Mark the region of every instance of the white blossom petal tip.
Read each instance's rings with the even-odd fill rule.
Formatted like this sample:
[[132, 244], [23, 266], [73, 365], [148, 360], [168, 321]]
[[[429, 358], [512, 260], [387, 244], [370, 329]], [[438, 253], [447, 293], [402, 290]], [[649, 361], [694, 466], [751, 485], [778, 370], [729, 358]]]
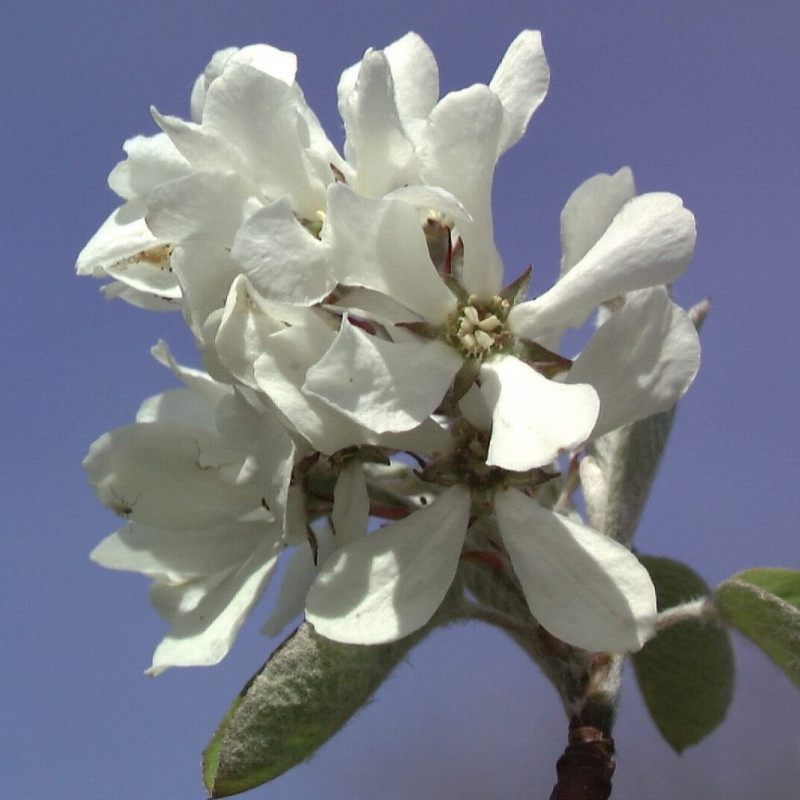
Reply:
[[510, 45], [488, 87], [500, 98], [505, 112], [504, 133], [501, 143], [501, 152], [507, 150], [522, 137], [533, 114], [547, 94], [550, 78], [550, 70], [544, 53], [541, 32], [533, 30], [526, 30], [519, 34]]
[[632, 291], [671, 283], [686, 269], [693, 253], [696, 237], [696, 228], [693, 214], [683, 206], [681, 198], [673, 194], [661, 192], [636, 196], [625, 204], [613, 219], [601, 237], [575, 265], [549, 290], [535, 299], [514, 307], [509, 316], [509, 327], [518, 335], [534, 339], [582, 325], [591, 311], [603, 303]]
[[587, 439], [593, 428], [599, 411], [599, 399], [595, 390], [586, 384], [568, 385], [548, 379], [515, 357], [503, 355], [488, 359], [481, 368], [481, 392], [492, 416], [492, 431], [487, 460], [488, 464], [515, 471], [524, 471], [546, 465], [560, 455], [576, 447]]
[[465, 488], [457, 486], [446, 491], [432, 504], [395, 523], [388, 524], [375, 533], [354, 542], [337, 552], [326, 561], [308, 595], [306, 603], [306, 617], [321, 635], [337, 641], [355, 644], [378, 644], [398, 640], [420, 628], [430, 620], [445, 596], [455, 575], [467, 527], [470, 508], [470, 494]]
[[515, 489], [496, 495], [495, 508], [501, 534], [533, 615], [550, 633], [570, 644], [590, 651], [624, 653], [638, 651], [653, 634], [657, 609], [655, 591], [647, 571], [627, 548], [605, 536], [542, 507], [539, 503]]
[[565, 273], [581, 260], [601, 237], [622, 207], [636, 195], [633, 174], [629, 167], [624, 167], [612, 175], [600, 173], [588, 179], [571, 194], [562, 210], [560, 220], [562, 252], [561, 273]]
[[440, 403], [462, 363], [460, 356], [450, 346], [438, 341], [397, 344], [371, 336], [345, 318], [338, 336], [329, 350], [307, 373], [303, 391], [321, 400], [355, 422], [378, 433], [409, 430], [423, 423]]
[[265, 297], [289, 304], [311, 305], [324, 299], [337, 283], [329, 273], [326, 248], [296, 217], [287, 198], [282, 198], [260, 210], [247, 219], [236, 234], [230, 256], [259, 292]]
[[665, 287], [654, 287], [629, 294], [623, 306], [601, 325], [568, 374], [567, 383], [585, 383], [594, 387], [600, 398], [600, 412], [592, 435], [593, 439], [617, 428], [670, 409], [685, 393], [697, 373], [700, 363], [700, 344], [696, 329], [688, 314], [671, 301]]

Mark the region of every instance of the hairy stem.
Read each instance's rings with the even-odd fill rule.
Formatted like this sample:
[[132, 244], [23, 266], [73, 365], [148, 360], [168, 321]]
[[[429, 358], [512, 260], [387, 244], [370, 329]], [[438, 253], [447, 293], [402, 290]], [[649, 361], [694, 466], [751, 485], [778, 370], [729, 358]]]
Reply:
[[586, 670], [583, 680], [575, 687], [579, 691], [569, 697], [564, 697], [565, 707], [573, 709], [570, 717], [568, 745], [556, 765], [557, 781], [549, 800], [608, 800], [612, 790], [611, 780], [614, 772], [614, 743], [611, 734], [619, 689], [622, 658], [608, 654], [593, 654], [585, 653]]

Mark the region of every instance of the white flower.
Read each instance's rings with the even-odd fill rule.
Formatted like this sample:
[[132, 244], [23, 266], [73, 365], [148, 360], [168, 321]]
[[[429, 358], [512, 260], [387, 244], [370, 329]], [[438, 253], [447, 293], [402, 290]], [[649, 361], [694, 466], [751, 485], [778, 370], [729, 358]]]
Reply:
[[[164, 132], [152, 137], [136, 137], [124, 145], [129, 158], [117, 166], [108, 180], [112, 188], [128, 202], [114, 213], [79, 255], [77, 266], [79, 274], [109, 275], [117, 279], [108, 292], [147, 307], [160, 307], [158, 299], [177, 301], [186, 293], [185, 281], [203, 284], [203, 272], [198, 276], [176, 270], [180, 288], [174, 277], [162, 274], [176, 267], [167, 259], [154, 266], [150, 252], [167, 244], [171, 249], [206, 223], [202, 211], [218, 202], [217, 208], [224, 213], [227, 205], [214, 197], [238, 175], [245, 199], [250, 197], [257, 207], [287, 193], [313, 213], [330, 177], [330, 165], [342, 161], [325, 137], [294, 80], [296, 57], [265, 45], [217, 52], [203, 75], [197, 80], [192, 96], [193, 123], [152, 112]], [[194, 201], [199, 203], [200, 217], [188, 231], [159, 222], [164, 206], [172, 208], [173, 216], [192, 217]], [[202, 326], [201, 309], [195, 310], [195, 325]], [[220, 191], [213, 176], [220, 177], [224, 186]], [[212, 227], [206, 241], [216, 241]], [[153, 233], [152, 225], [162, 228], [161, 233]], [[209, 293], [201, 287], [194, 294]]]
[[[279, 557], [286, 546], [296, 546], [278, 601], [265, 629], [273, 633], [303, 610], [306, 592], [326, 558], [337, 547], [344, 546], [366, 534], [370, 505], [363, 465], [357, 458], [343, 463], [333, 483], [333, 501], [330, 507], [331, 533], [317, 523], [311, 530], [303, 482], [295, 470], [301, 458], [316, 456], [277, 409], [258, 401], [257, 395], [216, 382], [205, 373], [177, 365], [162, 343], [153, 352], [187, 386], [146, 399], [132, 424], [105, 434], [92, 444], [83, 466], [102, 503], [126, 520], [126, 524], [99, 544], [91, 558], [105, 567], [143, 573], [153, 580], [149, 599], [172, 628], [157, 648], [149, 672], [155, 675], [172, 666], [214, 665], [226, 655], [244, 621], [275, 572]], [[381, 443], [412, 446], [429, 455], [449, 447], [449, 436], [430, 420], [420, 431], [403, 437], [385, 436]], [[361, 442], [360, 430], [342, 428], [332, 416], [318, 434], [332, 438], [331, 452]], [[305, 427], [313, 416], [307, 405], [293, 405], [290, 381], [285, 384], [288, 400], [281, 404], [312, 438], [317, 438]], [[315, 312], [298, 308], [294, 327], [281, 322], [280, 331], [306, 335], [302, 320]]]
[[[673, 405], [693, 379], [700, 356], [696, 336], [686, 316], [662, 294], [645, 309], [632, 304], [579, 361], [564, 382], [549, 381], [525, 363], [524, 340], [558, 338], [565, 328], [582, 324], [592, 309], [629, 292], [670, 282], [687, 267], [695, 240], [694, 218], [674, 194], [648, 194], [627, 200], [602, 230], [595, 217], [585, 230], [575, 230], [572, 237], [597, 238], [577, 261], [564, 271], [558, 284], [535, 300], [512, 305], [501, 297], [483, 298], [468, 278], [478, 271], [463, 270], [461, 298], [450, 292], [431, 262], [418, 212], [398, 194], [378, 200], [357, 197], [345, 187], [336, 187], [329, 193], [329, 213], [317, 249], [328, 243], [332, 268], [342, 283], [386, 293], [409, 310], [411, 318], [439, 326], [438, 339], [404, 337], [397, 332], [392, 343], [342, 325], [331, 348], [308, 372], [302, 389], [356, 422], [377, 431], [401, 431], [419, 424], [441, 404], [447, 387], [465, 361], [475, 364], [475, 376], [493, 417], [493, 436], [487, 463], [512, 470], [524, 470], [543, 465], [585, 441], [596, 428], [599, 413], [605, 414], [601, 428], [633, 421]], [[363, 382], [355, 379], [349, 367], [384, 387], [379, 395], [365, 395]], [[473, 240], [462, 235], [465, 265], [470, 263]], [[648, 334], [637, 349], [625, 351], [626, 340]], [[612, 349], [620, 355], [611, 371], [606, 360]], [[608, 394], [608, 409], [603, 412], [598, 385]], [[570, 258], [580, 247], [568, 242]]]
[[[549, 73], [538, 32], [522, 33], [512, 44], [488, 87], [476, 87], [438, 99], [438, 71], [431, 51], [417, 35], [409, 34], [382, 51], [372, 51], [343, 74], [337, 91], [347, 133], [344, 160], [329, 141], [295, 81], [296, 57], [265, 45], [219, 51], [196, 82], [192, 95], [192, 122], [152, 112], [163, 132], [153, 137], [136, 137], [125, 144], [128, 158], [113, 170], [109, 184], [127, 203], [112, 214], [78, 257], [78, 273], [116, 278], [105, 293], [152, 309], [181, 306], [199, 340], [210, 312], [219, 307], [236, 273], [243, 270], [261, 293], [291, 302], [318, 302], [332, 289], [331, 278], [316, 272], [313, 265], [294, 261], [271, 267], [272, 240], [287, 243], [321, 222], [326, 209], [326, 186], [344, 180], [358, 192], [376, 197], [410, 183], [436, 185], [460, 193], [477, 226], [491, 231], [490, 197], [492, 172], [498, 156], [521, 136], [529, 118], [546, 93]], [[482, 272], [490, 283], [499, 280], [503, 269], [493, 249]], [[236, 243], [233, 262], [229, 253], [239, 226], [261, 208], [263, 212]]]
[[[654, 589], [646, 571], [627, 548], [602, 535], [549, 510], [515, 488], [497, 491], [493, 503], [501, 536], [534, 617], [551, 633], [567, 643], [590, 650], [623, 653], [638, 650], [652, 634], [656, 610]], [[425, 624], [434, 614], [454, 579], [469, 522], [471, 500], [469, 490], [456, 484], [430, 505], [334, 553], [326, 562], [307, 596], [306, 616], [320, 634], [339, 641], [361, 644], [378, 644], [402, 638]]]
[[[490, 82], [439, 97], [438, 70], [431, 51], [412, 33], [381, 51], [370, 50], [339, 79], [338, 100], [346, 134], [343, 157], [338, 154], [299, 90], [294, 55], [263, 45], [219, 51], [192, 88], [191, 122], [152, 111], [162, 133], [132, 139], [108, 181], [123, 201], [79, 255], [78, 272], [112, 279], [104, 293], [152, 309], [182, 308], [208, 372], [180, 367], [162, 345], [153, 352], [187, 386], [144, 401], [135, 424], [110, 432], [94, 443], [84, 464], [102, 502], [126, 519], [126, 525], [96, 547], [92, 557], [104, 566], [141, 572], [152, 578], [151, 601], [173, 627], [155, 652], [151, 673], [175, 665], [212, 664], [224, 657], [287, 546], [297, 546], [266, 630], [276, 632], [303, 608], [320, 633], [338, 641], [368, 644], [393, 641], [427, 624], [451, 586], [475, 517], [495, 527], [504, 570], [515, 573], [534, 618], [556, 637], [581, 648], [624, 653], [638, 649], [652, 633], [656, 597], [647, 573], [626, 547], [544, 506], [545, 483], [558, 493], [552, 463], [597, 437], [672, 406], [689, 386], [699, 366], [699, 345], [693, 324], [665, 289], [686, 268], [694, 247], [694, 219], [675, 194], [636, 194], [630, 170], [592, 178], [572, 193], [561, 216], [563, 256], [559, 281], [533, 300], [524, 301], [528, 273], [503, 288], [503, 265], [494, 241], [491, 196], [497, 158], [521, 137], [548, 88], [549, 72], [538, 32], [526, 31], [514, 40]], [[580, 326], [597, 309], [597, 330], [574, 362], [554, 352], [567, 328]], [[394, 520], [368, 534], [370, 517]]]
[[103, 435], [91, 447], [83, 465], [102, 502], [127, 520], [124, 526], [106, 539], [91, 553], [94, 560], [106, 567], [140, 572], [152, 578], [151, 603], [173, 627], [155, 651], [150, 672], [156, 674], [171, 666], [213, 664], [225, 657], [242, 623], [275, 570], [278, 558], [285, 545], [306, 541], [305, 524], [292, 521], [289, 511], [289, 487], [295, 451], [292, 441], [267, 413], [256, 411], [238, 395], [199, 372], [176, 366], [162, 346], [156, 352], [187, 384], [187, 388], [169, 391], [144, 402], [135, 423]]
[[[581, 443], [590, 434], [598, 412], [598, 400], [592, 387], [549, 382], [519, 361], [506, 347], [508, 335], [504, 322], [511, 304], [498, 296], [481, 300], [468, 276], [481, 274], [478, 268], [466, 269], [474, 255], [470, 239], [464, 238], [463, 296], [459, 299], [442, 279], [430, 260], [419, 207], [434, 202], [446, 208], [462, 227], [466, 214], [454, 199], [431, 190], [399, 191], [379, 200], [359, 197], [342, 185], [329, 190], [328, 211], [320, 242], [308, 241], [309, 259], [327, 246], [330, 268], [340, 284], [363, 287], [376, 293], [386, 294], [406, 310], [404, 321], [422, 320], [440, 328], [437, 340], [421, 339], [391, 325], [388, 331], [393, 341], [370, 335], [344, 323], [329, 350], [307, 371], [302, 390], [356, 423], [378, 432], [407, 430], [420, 424], [439, 406], [454, 377], [469, 360], [479, 368], [481, 387], [495, 412], [498, 439], [490, 454], [490, 463], [516, 470], [540, 466]], [[506, 429], [514, 416], [519, 423], [503, 445]], [[519, 400], [539, 388], [535, 404]], [[546, 428], [560, 433], [543, 441], [541, 435]]]
[[[462, 400], [461, 410], [478, 428], [491, 433], [484, 464], [517, 471], [545, 465], [564, 449], [672, 406], [691, 383], [699, 363], [699, 347], [694, 327], [686, 314], [672, 303], [662, 284], [672, 280], [687, 266], [694, 244], [694, 218], [673, 195], [634, 196], [629, 170], [613, 176], [597, 176], [574, 194], [561, 217], [565, 255], [559, 284], [536, 301], [515, 305], [504, 317], [462, 305], [455, 330], [448, 338], [477, 350], [487, 348], [478, 373], [480, 392], [473, 390]], [[654, 590], [646, 571], [625, 546], [548, 510], [522, 492], [502, 484], [493, 490], [493, 507], [501, 537], [534, 617], [555, 636], [585, 649], [624, 652], [638, 649], [652, 634], [656, 610]], [[307, 617], [323, 635], [343, 641], [368, 644], [394, 640], [416, 630], [432, 617], [453, 582], [470, 514], [470, 492], [455, 484], [432, 505], [337, 552], [326, 562], [307, 598]], [[556, 342], [566, 327], [582, 324], [590, 310], [607, 301], [616, 301], [620, 308], [603, 316], [601, 327], [561, 383], [549, 380], [511, 354], [491, 351], [492, 338], [506, 322], [511, 335], [531, 334]], [[581, 413], [559, 389], [590, 384], [601, 406], [579, 438], [568, 444]], [[414, 284], [396, 297], [420, 317]], [[368, 347], [356, 341], [340, 364], [368, 357]], [[309, 371], [305, 389], [332, 399], [315, 378], [317, 367]], [[395, 234], [392, 241], [406, 244], [414, 234], [411, 223], [403, 236]], [[367, 249], [367, 259], [376, 259], [382, 250], [377, 242]], [[434, 309], [428, 321], [440, 322], [444, 314]], [[362, 284], [374, 290], [382, 288], [368, 278]], [[395, 403], [403, 403], [402, 390], [395, 390]], [[432, 343], [419, 341], [420, 353]], [[385, 346], [380, 356], [385, 360], [391, 351]], [[347, 412], [347, 399], [337, 405]]]
[[[243, 275], [235, 280], [214, 336], [216, 353], [224, 366], [238, 382], [265, 394], [283, 416], [285, 424], [309, 442], [314, 449], [329, 455], [352, 445], [375, 444], [429, 455], [447, 449], [449, 438], [438, 424], [426, 416], [412, 429], [398, 433], [380, 433], [354, 421], [326, 403], [301, 389], [310, 368], [317, 363], [335, 340], [332, 316], [319, 309], [282, 305], [262, 299]], [[362, 385], [365, 376], [356, 370], [353, 380]], [[343, 373], [339, 376], [346, 384], [347, 376]]]

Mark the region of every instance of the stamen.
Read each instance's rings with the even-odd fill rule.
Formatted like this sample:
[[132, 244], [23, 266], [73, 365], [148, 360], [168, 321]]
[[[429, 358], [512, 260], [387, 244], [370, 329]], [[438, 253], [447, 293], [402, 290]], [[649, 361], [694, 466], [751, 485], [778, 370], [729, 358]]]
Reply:
[[504, 328], [504, 322], [510, 308], [509, 303], [496, 295], [488, 302], [481, 302], [475, 294], [468, 296], [467, 302], [459, 309], [459, 314], [452, 323], [451, 341], [471, 358], [481, 358], [501, 344], [508, 336]]

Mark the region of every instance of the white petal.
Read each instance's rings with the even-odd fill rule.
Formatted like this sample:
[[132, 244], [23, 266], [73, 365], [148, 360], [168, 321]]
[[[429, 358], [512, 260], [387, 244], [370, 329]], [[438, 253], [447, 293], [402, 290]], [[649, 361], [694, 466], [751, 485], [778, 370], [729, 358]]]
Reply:
[[297, 59], [294, 53], [279, 50], [267, 44], [255, 44], [241, 48], [229, 47], [215, 52], [204, 71], [195, 82], [191, 96], [191, 107], [192, 119], [197, 122], [202, 121], [203, 110], [208, 90], [213, 82], [227, 69], [241, 63], [247, 64], [288, 84], [293, 84], [297, 68]]
[[495, 496], [495, 510], [501, 534], [533, 615], [550, 633], [568, 643], [591, 651], [624, 653], [638, 650], [653, 635], [656, 610], [655, 590], [646, 570], [629, 550], [611, 539], [542, 507], [534, 500], [516, 490], [509, 490]]
[[118, 298], [136, 307], [159, 312], [180, 310], [181, 306], [180, 295], [180, 288], [176, 287], [174, 291], [177, 297], [172, 297], [157, 295], [135, 289], [120, 281], [115, 281], [100, 287], [104, 299], [111, 300]]
[[566, 203], [560, 217], [562, 250], [561, 273], [566, 273], [583, 258], [602, 236], [616, 215], [626, 203], [635, 196], [635, 189], [633, 175], [629, 167], [624, 167], [612, 175], [601, 173], [588, 179], [571, 194]]
[[286, 83], [246, 64], [239, 64], [225, 71], [209, 88], [203, 114], [203, 127], [223, 141], [234, 145], [246, 158], [249, 170], [266, 196], [272, 199], [289, 194], [293, 206], [301, 215], [311, 218], [320, 207], [324, 197], [324, 187], [310, 172], [303, 151], [304, 143], [298, 134], [298, 116], [305, 103], [297, 87]]
[[389, 63], [394, 84], [395, 101], [401, 119], [416, 118], [421, 119], [427, 117], [438, 99], [439, 93], [439, 81], [438, 68], [433, 52], [419, 35], [411, 32], [386, 47], [383, 51]]
[[192, 583], [175, 585], [154, 584], [150, 597], [157, 610], [162, 613], [175, 615], [175, 622], [171, 630], [156, 649], [148, 674], [156, 675], [173, 666], [196, 666], [217, 664], [226, 655], [247, 615], [260, 596], [273, 572], [282, 546], [278, 535], [264, 535], [249, 559], [221, 579], [201, 581], [186, 611], [180, 607], [184, 597], [196, 590]]
[[130, 201], [113, 212], [79, 254], [75, 269], [79, 275], [108, 276], [116, 278], [118, 282], [103, 288], [107, 297], [120, 297], [133, 304], [147, 306], [151, 297], [164, 302], [180, 302], [181, 290], [171, 268], [171, 246], [168, 241], [154, 236], [144, 220], [145, 201], [138, 199]]
[[431, 458], [438, 458], [450, 451], [452, 447], [453, 441], [451, 433], [432, 418], [428, 418], [418, 427], [408, 431], [373, 434], [368, 438], [363, 436], [362, 441], [380, 445], [394, 450], [429, 456]]
[[696, 236], [694, 217], [683, 205], [679, 197], [666, 193], [651, 193], [638, 196], [629, 201], [616, 216], [604, 234], [585, 256], [548, 291], [534, 300], [515, 306], [509, 314], [509, 327], [515, 334], [534, 339], [552, 332], [582, 325], [591, 310], [606, 301], [635, 290], [672, 282], [684, 271], [692, 255]]
[[234, 54], [240, 49], [232, 46], [215, 51], [205, 69], [196, 79], [193, 86], [190, 99], [191, 119], [199, 124], [202, 120], [203, 108], [207, 91], [213, 81], [221, 75], [224, 70], [226, 64]]
[[[382, 52], [388, 61], [394, 86], [394, 91], [397, 108], [401, 119], [426, 117], [434, 106], [439, 95], [439, 83], [438, 68], [432, 51], [418, 35], [412, 32], [405, 35], [385, 48]], [[337, 87], [338, 105], [340, 114], [344, 119], [347, 114], [347, 104], [355, 88], [363, 62], [362, 60], [343, 71]]]
[[[216, 409], [223, 399], [232, 395], [232, 389], [230, 385], [215, 380], [203, 371], [178, 364], [173, 357], [167, 345], [163, 340], [159, 340], [149, 351], [155, 360], [170, 370], [174, 376], [188, 387], [193, 395], [199, 398], [211, 409]], [[137, 422], [153, 421], [147, 417], [143, 418], [140, 410], [135, 418]], [[175, 422], [180, 418], [175, 416]], [[186, 422], [185, 414], [182, 419]], [[162, 417], [154, 417], [158, 419]]]
[[79, 275], [93, 275], [100, 277], [106, 274], [105, 266], [116, 261], [127, 258], [142, 250], [158, 245], [160, 242], [147, 227], [144, 221], [145, 202], [141, 200], [133, 200], [119, 207], [109, 216], [79, 254], [76, 265], [76, 270]]
[[268, 523], [230, 523], [214, 529], [188, 532], [154, 529], [133, 523], [104, 540], [91, 554], [93, 560], [108, 568], [137, 571], [155, 579], [151, 592], [151, 600], [159, 614], [175, 626], [157, 649], [150, 673], [157, 674], [170, 666], [211, 664], [219, 661], [227, 652], [247, 612], [258, 597], [274, 567], [281, 545], [279, 527]]
[[488, 87], [501, 99], [505, 114], [503, 135], [500, 144], [501, 153], [513, 146], [523, 136], [532, 115], [546, 96], [549, 85], [550, 71], [543, 49], [540, 31], [526, 30], [519, 34], [508, 48]]
[[197, 241], [191, 241], [174, 249], [170, 261], [172, 269], [180, 284], [183, 296], [182, 306], [185, 320], [197, 338], [198, 345], [205, 341], [202, 333], [203, 327], [215, 312], [220, 313], [231, 285], [238, 274], [237, 268], [231, 258], [229, 248], [216, 243]]
[[423, 182], [441, 187], [457, 197], [474, 220], [460, 232], [464, 239], [464, 284], [468, 291], [483, 297], [490, 297], [497, 293], [502, 283], [502, 263], [494, 245], [492, 222], [491, 189], [503, 124], [503, 107], [496, 95], [485, 86], [477, 85], [449, 94], [433, 110], [424, 140], [419, 146], [420, 172]]
[[181, 423], [194, 426], [210, 431], [214, 430], [214, 407], [209, 405], [196, 393], [186, 388], [168, 390], [145, 399], [141, 404], [136, 415], [136, 423], [162, 422]]
[[195, 171], [223, 171], [250, 175], [246, 157], [234, 144], [226, 140], [217, 133], [197, 123], [185, 121], [178, 117], [160, 114], [155, 108], [151, 107], [151, 115], [156, 123], [169, 138], [183, 158], [187, 160]]
[[290, 513], [291, 509], [292, 489], [291, 483], [297, 448], [277, 414], [270, 409], [260, 414], [259, 423], [255, 430], [257, 437], [256, 449], [259, 467], [259, 481], [262, 488], [264, 499], [270, 511], [283, 529], [286, 541], [290, 540], [292, 519]]
[[683, 395], [695, 377], [700, 364], [700, 344], [695, 328], [686, 312], [670, 301], [667, 291], [663, 286], [628, 294], [623, 308], [615, 312], [597, 331], [568, 374], [567, 383], [591, 383], [600, 397], [600, 413], [591, 438], [595, 438], [607, 432], [671, 408]]
[[370, 502], [362, 463], [354, 460], [345, 466], [339, 473], [334, 490], [334, 502], [331, 517], [337, 545], [341, 547], [366, 535], [369, 515]]
[[109, 185], [119, 196], [129, 199], [144, 196], [157, 185], [187, 174], [191, 168], [188, 162], [177, 150], [166, 134], [160, 133], [154, 136], [136, 136], [123, 143], [127, 158], [116, 166], [109, 175]]
[[433, 323], [443, 323], [455, 308], [456, 300], [439, 277], [430, 260], [419, 214], [413, 206], [399, 200], [376, 200], [360, 197], [342, 184], [335, 184], [329, 188], [327, 217], [322, 233], [322, 239], [330, 244], [332, 269], [340, 283], [370, 288], [386, 294]]
[[254, 377], [257, 384], [295, 428], [319, 451], [329, 454], [348, 446], [366, 442], [362, 428], [340, 414], [318, 398], [301, 391], [308, 368], [320, 359], [333, 341], [334, 333], [310, 313], [305, 323], [288, 327], [269, 338], [268, 349], [257, 358], [253, 368]]
[[403, 337], [409, 338], [416, 338], [415, 334], [402, 328], [396, 327], [396, 323], [413, 321], [419, 319], [416, 315], [396, 300], [383, 293], [363, 287], [356, 287], [348, 288], [340, 284], [336, 293], [342, 292], [336, 304], [326, 304], [326, 306], [336, 313], [344, 313], [349, 312], [358, 317], [371, 319], [391, 330], [392, 336], [399, 340]]
[[470, 388], [458, 404], [459, 410], [466, 421], [476, 429], [487, 432], [491, 431], [492, 421], [492, 417], [479, 386], [475, 383]]
[[260, 304], [258, 295], [244, 275], [239, 275], [234, 279], [228, 295], [214, 343], [219, 359], [235, 378], [245, 385], [254, 388], [258, 388], [253, 371], [255, 362], [268, 346], [268, 337], [284, 328], [285, 324], [271, 316]]
[[168, 244], [158, 244], [136, 252], [130, 256], [106, 265], [105, 270], [106, 274], [115, 278], [129, 289], [167, 302], [181, 303], [183, 293], [176, 276], [172, 259], [173, 247]]
[[397, 640], [413, 632], [429, 621], [444, 598], [453, 580], [464, 540], [470, 508], [470, 496], [466, 489], [456, 486], [447, 490], [431, 505], [396, 523], [392, 523], [336, 552], [325, 563], [307, 598], [306, 617], [321, 635], [337, 641], [358, 644], [378, 644]]
[[193, 330], [197, 336], [212, 312], [222, 307], [230, 286], [238, 271], [230, 256], [230, 248], [236, 233], [244, 221], [260, 204], [251, 194], [246, 181], [236, 174], [217, 172], [197, 172], [158, 187], [151, 192], [148, 202], [147, 222], [152, 231], [165, 240], [178, 245], [172, 254], [170, 263], [184, 293], [184, 311]]
[[438, 212], [444, 217], [454, 221], [457, 228], [464, 229], [473, 222], [472, 218], [459, 200], [450, 193], [436, 186], [415, 185], [402, 187], [387, 194], [385, 199], [396, 199], [401, 200], [416, 209], [419, 214], [420, 226], [427, 219], [432, 211]]
[[[226, 56], [224, 60], [224, 71], [238, 64], [246, 64], [289, 85], [294, 83], [297, 70], [297, 58], [295, 54], [288, 51], [284, 51], [267, 44], [258, 43], [238, 49], [232, 48], [233, 52]], [[206, 77], [209, 81], [209, 85], [214, 78], [219, 76], [220, 72], [215, 75], [213, 71], [215, 65], [213, 58], [206, 70]]]
[[[220, 446], [217, 452], [206, 450], [202, 453], [203, 464], [212, 466], [229, 461], [232, 469], [238, 469], [234, 483], [254, 481], [258, 485], [262, 500], [276, 521], [288, 529], [287, 516], [288, 498], [296, 451], [295, 445], [287, 430], [283, 419], [268, 401], [246, 399], [241, 392], [235, 391], [218, 401], [214, 422], [219, 433]], [[262, 518], [266, 512], [259, 508], [255, 511], [256, 519]], [[305, 518], [302, 522], [304, 542], [305, 538]], [[305, 499], [304, 495], [300, 503], [304, 507]]]
[[252, 215], [237, 232], [231, 252], [232, 259], [249, 278], [252, 284], [263, 296], [287, 303], [311, 305], [322, 300], [337, 283], [328, 272], [327, 248], [298, 221], [287, 198], [282, 198]]
[[148, 199], [146, 221], [152, 232], [163, 240], [176, 244], [191, 241], [212, 242], [221, 246], [230, 246], [237, 231], [244, 221], [257, 207], [250, 188], [244, 179], [235, 174], [224, 172], [196, 172], [157, 187], [152, 191]]
[[488, 464], [515, 471], [523, 471], [546, 465], [559, 455], [576, 447], [588, 437], [595, 423], [599, 408], [599, 400], [594, 389], [586, 385], [566, 385], [546, 378], [513, 356], [501, 355], [487, 360], [481, 367], [481, 392], [492, 414], [492, 431], [487, 460]]
[[313, 530], [317, 543], [317, 564], [314, 560], [314, 554], [307, 542], [296, 548], [287, 565], [281, 583], [279, 594], [272, 611], [261, 629], [262, 633], [270, 637], [276, 636], [290, 623], [303, 614], [307, 594], [317, 575], [319, 566], [323, 564], [334, 550], [335, 546], [333, 533], [328, 525], [315, 525]]
[[442, 342], [432, 341], [397, 344], [371, 336], [345, 319], [336, 339], [323, 358], [308, 370], [303, 391], [323, 401], [357, 423], [379, 433], [391, 431], [405, 431], [420, 425], [440, 404], [455, 375], [461, 367], [462, 360], [455, 350]]
[[151, 578], [176, 584], [197, 578], [224, 572], [245, 562], [264, 536], [264, 525], [259, 523], [231, 523], [217, 528], [195, 531], [156, 529], [136, 523], [128, 523], [127, 525], [102, 541], [90, 554], [91, 559], [102, 566], [111, 569], [138, 572]]
[[102, 502], [108, 507], [137, 521], [153, 527], [180, 530], [214, 527], [240, 515], [243, 511], [259, 507], [261, 494], [257, 485], [233, 485], [225, 480], [221, 471], [201, 464], [201, 455], [206, 444], [213, 449], [217, 439], [203, 430], [174, 423], [158, 422], [130, 425], [106, 433], [92, 444], [83, 465]]
[[388, 60], [382, 51], [367, 52], [362, 62], [357, 81], [342, 110], [347, 137], [345, 152], [348, 161], [356, 167], [357, 175], [354, 188], [360, 194], [371, 197], [379, 197], [387, 192], [404, 184], [415, 182], [414, 151], [400, 120], [394, 96], [394, 86]]

